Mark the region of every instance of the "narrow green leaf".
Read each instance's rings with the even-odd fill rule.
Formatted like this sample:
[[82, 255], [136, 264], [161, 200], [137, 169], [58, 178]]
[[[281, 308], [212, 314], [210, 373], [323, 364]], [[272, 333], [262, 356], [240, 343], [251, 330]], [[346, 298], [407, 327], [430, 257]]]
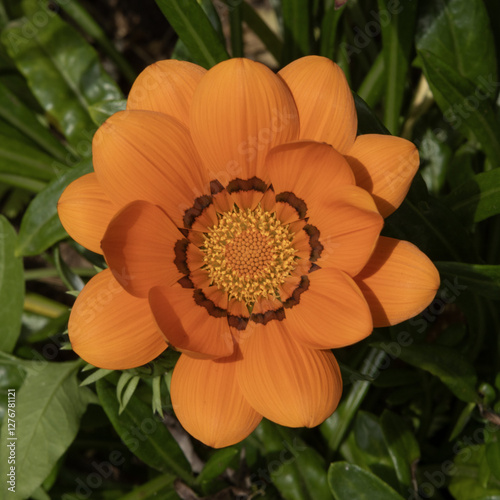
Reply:
[[185, 45], [191, 55], [197, 63], [206, 68], [209, 68], [229, 57], [222, 41], [210, 22], [203, 10], [196, 0], [155, 0], [169, 22]]
[[403, 497], [398, 494], [388, 485], [372, 473], [365, 470], [355, 465], [344, 462], [337, 462], [330, 465], [328, 473], [328, 481], [332, 492], [336, 500], [403, 500]]
[[197, 478], [197, 482], [200, 484], [214, 480], [226, 470], [234, 460], [239, 453], [239, 449], [235, 447], [230, 447], [216, 451], [209, 459], [201, 472]]
[[[411, 365], [422, 369], [436, 376], [461, 400], [465, 402], [479, 402], [479, 397], [476, 390], [477, 378], [474, 368], [467, 359], [462, 355], [457, 350], [436, 344], [430, 345], [428, 344], [404, 346], [397, 344], [397, 357], [403, 361]], [[375, 342], [371, 344], [388, 352], [391, 356], [395, 356], [393, 351], [394, 343]]]
[[[56, 14], [35, 1], [36, 11], [33, 15], [33, 20], [28, 17], [9, 24], [2, 34], [2, 40], [10, 55], [26, 78], [31, 89], [46, 112], [52, 117], [75, 150], [77, 156], [91, 156], [91, 140], [96, 127], [89, 114], [88, 107], [97, 102], [121, 99], [122, 95], [116, 83], [103, 69], [95, 51], [80, 34], [67, 24]], [[42, 8], [48, 21], [38, 28], [34, 23], [35, 15], [40, 15]], [[34, 36], [28, 37], [24, 35], [30, 28]]]
[[267, 49], [277, 61], [281, 61], [283, 50], [283, 42], [261, 17], [251, 5], [246, 2], [241, 3], [243, 19], [249, 27], [260, 39], [264, 44]]
[[301, 0], [282, 0], [282, 11], [284, 27], [284, 46], [283, 55], [281, 63], [282, 66], [298, 58], [308, 55], [310, 51], [311, 34], [310, 29], [310, 4]]
[[194, 479], [191, 474], [189, 464], [173, 437], [162, 422], [152, 414], [150, 405], [143, 402], [136, 396], [132, 396], [131, 400], [121, 415], [119, 415], [119, 404], [116, 397], [116, 388], [105, 379], [99, 379], [96, 384], [97, 392], [102, 405], [113, 426], [127, 447], [150, 467], [165, 472], [171, 472], [188, 484], [194, 484]]
[[23, 262], [21, 258], [15, 255], [15, 251], [17, 240], [17, 234], [5, 217], [0, 215], [0, 323], [1, 327], [0, 344], [0, 350], [9, 353], [13, 351], [20, 333], [24, 298], [24, 289]]
[[179, 496], [174, 488], [175, 476], [171, 474], [163, 474], [136, 488], [126, 495], [120, 496], [120, 500], [178, 500]]
[[60, 3], [62, 9], [89, 35], [93, 38], [116, 65], [131, 85], [134, 82], [137, 76], [136, 72], [131, 66], [123, 55], [119, 52], [111, 41], [107, 37], [104, 31], [94, 19], [77, 0], [66, 0]]
[[372, 107], [378, 104], [384, 93], [384, 89], [386, 77], [385, 70], [384, 54], [381, 52], [371, 66], [370, 70], [365, 77], [357, 92], [360, 98], [364, 100], [369, 107]]
[[3, 174], [12, 174], [44, 181], [49, 181], [66, 170], [65, 166], [60, 163], [51, 156], [18, 140], [4, 136], [0, 132], [0, 172]]
[[114, 371], [113, 370], [103, 369], [97, 369], [97, 370], [83, 380], [80, 384], [81, 387], [89, 385], [106, 376], [110, 373]]
[[[1, 487], [4, 492], [3, 498], [19, 499], [28, 498], [42, 483], [49, 474], [57, 461], [67, 449], [77, 434], [80, 420], [90, 400], [88, 388], [79, 388], [76, 375], [80, 362], [58, 363], [51, 363], [45, 360], [31, 362], [25, 361], [21, 363], [27, 367], [28, 374], [21, 388], [17, 393], [15, 413], [16, 425], [15, 436], [11, 436], [4, 424], [2, 428], [2, 443], [16, 442], [16, 475], [18, 479], [15, 493], [5, 491], [9, 484], [4, 480]], [[1, 464], [6, 464], [9, 450], [4, 444], [0, 452]], [[10, 441], [10, 437], [16, 437], [16, 441]]]
[[380, 421], [385, 441], [395, 469], [398, 480], [401, 486], [401, 493], [405, 494], [411, 486], [412, 478], [412, 472], [411, 474], [412, 465], [420, 456], [419, 446], [415, 436], [406, 421], [396, 414], [385, 409], [381, 416]]
[[457, 279], [461, 286], [469, 288], [478, 294], [489, 298], [496, 299], [500, 298], [500, 266], [494, 265], [489, 265], [471, 264], [456, 262], [436, 262], [436, 265], [442, 275], [452, 279]]
[[57, 203], [62, 192], [69, 183], [87, 173], [92, 172], [92, 165], [90, 160], [86, 160], [65, 173], [62, 176], [52, 182], [33, 199], [26, 212], [21, 223], [19, 234], [17, 250], [17, 255], [36, 255], [42, 252], [58, 241], [66, 237], [67, 235], [60, 222], [57, 213]]
[[335, 52], [335, 46], [337, 31], [337, 27], [341, 17], [345, 10], [346, 9], [337, 9], [335, 0], [327, 0], [325, 3], [325, 12], [322, 21], [321, 26], [320, 49], [320, 55], [333, 59]]
[[500, 213], [500, 170], [495, 169], [487, 172], [481, 173], [468, 180], [454, 190], [446, 197], [445, 201], [448, 207], [455, 212], [466, 225], [479, 222]]
[[231, 6], [229, 10], [229, 17], [231, 49], [231, 53], [232, 57], [244, 57], [243, 39], [242, 12], [242, 6], [240, 2]]
[[141, 380], [139, 376], [134, 376], [129, 382], [126, 387], [123, 393], [122, 398], [120, 402], [119, 414], [121, 414], [124, 410], [128, 404], [134, 393], [140, 381]]
[[431, 52], [426, 50], [419, 50], [419, 55], [423, 66], [424, 72], [438, 104], [442, 110], [445, 118], [452, 128], [457, 128], [475, 136], [494, 167], [500, 167], [500, 124], [495, 114], [494, 107], [488, 96], [470, 80], [462, 76], [454, 67]]
[[384, 72], [386, 76], [384, 119], [385, 124], [391, 133], [398, 134], [400, 127], [400, 116], [408, 70], [410, 65], [410, 57], [413, 46], [413, 36], [415, 27], [417, 2], [408, 2], [397, 9], [389, 10], [389, 5], [393, 5], [392, 0], [378, 0], [380, 16], [384, 13], [389, 17], [389, 22], [381, 23], [384, 60]]
[[48, 128], [44, 127], [40, 122], [35, 114], [14, 94], [0, 82], [0, 116], [23, 134], [53, 157], [58, 159], [64, 161], [68, 152], [63, 146], [51, 133]]
[[355, 93], [353, 93], [358, 120], [358, 128], [357, 133], [358, 135], [365, 134], [390, 134], [383, 124], [361, 97]]

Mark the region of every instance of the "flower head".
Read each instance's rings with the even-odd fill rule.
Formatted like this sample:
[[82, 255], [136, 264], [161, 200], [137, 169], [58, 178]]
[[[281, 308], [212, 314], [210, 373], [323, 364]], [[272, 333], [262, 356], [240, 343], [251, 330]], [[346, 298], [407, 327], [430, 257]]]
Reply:
[[318, 425], [335, 410], [341, 395], [342, 383], [339, 368], [330, 349], [350, 345], [368, 336], [374, 327], [390, 325], [415, 316], [431, 302], [439, 285], [438, 273], [428, 258], [410, 243], [380, 236], [383, 220], [403, 201], [420, 160], [412, 143], [392, 136], [366, 135], [356, 137], [357, 119], [352, 96], [341, 69], [328, 59], [311, 56], [296, 60], [276, 75], [263, 65], [244, 59], [228, 60], [207, 71], [191, 63], [169, 60], [147, 67], [132, 87], [126, 111], [116, 113], [103, 124], [93, 139], [94, 172], [74, 181], [60, 197], [59, 212], [63, 225], [74, 239], [95, 252], [103, 253], [109, 268], [92, 278], [76, 300], [70, 319], [69, 334], [73, 349], [88, 362], [104, 368], [127, 369], [149, 362], [169, 345], [182, 353], [173, 373], [171, 391], [173, 405], [180, 422], [195, 437], [214, 447], [228, 446], [246, 437], [264, 417], [291, 427]]

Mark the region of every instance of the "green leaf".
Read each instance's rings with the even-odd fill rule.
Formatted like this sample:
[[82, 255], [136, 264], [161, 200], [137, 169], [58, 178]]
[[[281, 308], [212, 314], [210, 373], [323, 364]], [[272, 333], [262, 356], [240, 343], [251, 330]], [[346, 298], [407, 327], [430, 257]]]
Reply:
[[500, 298], [500, 266], [494, 265], [487, 265], [471, 264], [456, 262], [435, 262], [441, 274], [453, 279], [457, 279], [461, 286], [469, 288], [478, 294], [489, 298], [496, 299]]
[[239, 453], [239, 449], [235, 447], [230, 447], [216, 451], [209, 459], [201, 472], [197, 478], [197, 482], [200, 484], [208, 483], [215, 479], [225, 471], [231, 464]]
[[120, 496], [120, 500], [178, 500], [179, 496], [176, 492], [174, 485], [175, 480], [175, 476], [170, 474], [163, 474], [136, 488], [126, 495]]
[[320, 454], [313, 448], [309, 447], [292, 432], [288, 429], [268, 421], [264, 419], [257, 429], [256, 434], [264, 447], [267, 464], [267, 469], [251, 476], [251, 480], [257, 484], [264, 484], [269, 476], [285, 500], [331, 500], [331, 494], [328, 487], [326, 469], [324, 461]]
[[[68, 153], [61, 143], [54, 137], [48, 129], [42, 125], [35, 114], [14, 94], [0, 82], [0, 116], [23, 134], [53, 157], [63, 161]], [[3, 147], [8, 146], [3, 143]]]
[[380, 15], [390, 16], [389, 22], [381, 22], [384, 62], [384, 72], [386, 76], [384, 122], [391, 133], [398, 134], [400, 127], [400, 116], [408, 70], [410, 65], [410, 57], [413, 46], [413, 35], [415, 27], [417, 2], [409, 2], [397, 9], [390, 9], [389, 5], [393, 5], [392, 0], [378, 0]]
[[0, 173], [15, 174], [24, 177], [38, 179], [44, 181], [50, 181], [57, 175], [66, 170], [65, 166], [60, 163], [51, 156], [35, 148], [15, 139], [4, 136], [0, 132]]
[[15, 255], [15, 250], [18, 236], [5, 217], [0, 215], [0, 323], [2, 332], [0, 336], [0, 350], [10, 353], [14, 348], [21, 331], [21, 323], [23, 310], [24, 296], [24, 287], [23, 262], [21, 258]]
[[[95, 51], [75, 29], [71, 27], [47, 7], [43, 7], [38, 2], [34, 2], [35, 10], [32, 19], [24, 18], [9, 24], [2, 34], [2, 40], [8, 51], [18, 68], [24, 75], [33, 93], [47, 113], [54, 119], [60, 130], [75, 149], [78, 156], [91, 156], [91, 140], [96, 127], [89, 114], [89, 106], [98, 102], [121, 99], [122, 95], [116, 83], [103, 69]], [[40, 27], [36, 27], [35, 16], [40, 15], [41, 8], [46, 15], [48, 21]], [[31, 37], [24, 36], [26, 32], [34, 33]]]
[[281, 60], [283, 52], [283, 42], [267, 24], [251, 5], [246, 2], [242, 2], [241, 6], [243, 19], [249, 27], [260, 39], [264, 44], [267, 49], [274, 57], [277, 62]]
[[185, 45], [193, 59], [200, 65], [206, 68], [209, 68], [222, 61], [228, 59], [228, 55], [223, 42], [211, 24], [202, 8], [196, 0], [156, 0], [156, 2], [169, 22]]
[[488, 13], [482, 0], [435, 0], [423, 4], [427, 9], [421, 13], [417, 39], [417, 49], [427, 51], [455, 68], [459, 74], [485, 90], [489, 87], [487, 79], [497, 82], [497, 64], [495, 53], [494, 41]]
[[358, 119], [358, 128], [357, 133], [358, 135], [365, 134], [390, 134], [383, 124], [361, 97], [354, 93], [353, 93]]
[[397, 479], [393, 469], [393, 464], [390, 456], [387, 447], [379, 420], [375, 415], [365, 411], [359, 411], [356, 416], [352, 430], [347, 439], [345, 440], [340, 449], [342, 457], [348, 462], [359, 466], [374, 473], [381, 479], [394, 487], [397, 487]]
[[328, 472], [328, 481], [335, 500], [403, 500], [403, 498], [388, 485], [372, 473], [365, 470], [355, 465], [344, 462], [336, 462], [331, 465]]
[[448, 207], [455, 212], [466, 225], [479, 222], [500, 213], [500, 170], [495, 169], [487, 172], [481, 173], [468, 180], [454, 190], [446, 197], [445, 201]]
[[17, 250], [16, 251], [18, 255], [36, 255], [42, 252], [58, 241], [66, 237], [67, 235], [60, 222], [57, 212], [57, 203], [59, 198], [66, 186], [76, 179], [87, 173], [92, 172], [92, 165], [90, 160], [86, 160], [65, 173], [60, 177], [52, 182], [32, 200], [22, 220], [19, 234]]
[[[90, 375], [83, 380], [80, 384], [81, 387], [86, 386], [91, 384], [102, 378], [107, 376], [109, 373], [113, 372], [113, 370], [105, 369], [101, 369], [99, 368]], [[95, 368], [93, 367], [91, 366], [91, 368]]]
[[423, 66], [424, 72], [438, 104], [442, 110], [445, 118], [452, 128], [456, 128], [474, 135], [494, 167], [500, 166], [500, 124], [495, 114], [494, 107], [487, 95], [476, 85], [470, 80], [461, 75], [449, 62], [444, 60], [427, 50], [419, 50], [419, 55]]
[[96, 103], [90, 106], [89, 107], [89, 112], [95, 124], [99, 126], [108, 118], [113, 114], [119, 111], [125, 110], [127, 101], [123, 99], [117, 100], [108, 100]]
[[411, 365], [422, 369], [436, 376], [461, 400], [465, 402], [479, 402], [479, 397], [476, 391], [477, 377], [474, 368], [467, 359], [454, 349], [435, 344], [430, 346], [429, 344], [404, 346], [396, 343], [397, 353], [394, 352], [395, 343], [373, 342], [372, 345], [386, 351], [393, 357], [397, 357]]
[[395, 469], [398, 480], [401, 486], [401, 493], [405, 494], [411, 486], [412, 476], [411, 471], [412, 465], [420, 456], [419, 446], [414, 434], [406, 422], [406, 421], [396, 414], [385, 409], [381, 416], [380, 421], [385, 441]]
[[176, 442], [161, 420], [152, 414], [150, 405], [143, 402], [134, 394], [121, 415], [119, 415], [119, 405], [116, 395], [116, 388], [105, 379], [101, 379], [96, 382], [97, 393], [104, 410], [112, 424], [124, 443], [129, 449], [149, 466], [163, 472], [171, 472], [190, 485], [194, 482], [189, 464]]
[[335, 44], [337, 32], [337, 27], [341, 17], [345, 10], [346, 9], [336, 9], [335, 0], [327, 0], [325, 3], [325, 12], [322, 19], [321, 26], [320, 49], [320, 55], [333, 59], [335, 50]]
[[[1, 487], [5, 493], [4, 498], [20, 499], [29, 497], [42, 483], [49, 474], [57, 461], [69, 447], [78, 432], [80, 419], [90, 400], [88, 389], [78, 387], [76, 375], [81, 362], [51, 363], [45, 360], [20, 362], [27, 368], [28, 374], [21, 388], [16, 394], [15, 420], [16, 420], [15, 440], [16, 448], [16, 475], [18, 479], [15, 494], [6, 491], [7, 484], [4, 480]], [[8, 449], [4, 444], [0, 452], [1, 463], [6, 465]], [[5, 425], [2, 428], [2, 443], [9, 443], [10, 436]]]
[[310, 52], [310, 43], [311, 39], [310, 26], [310, 4], [301, 0], [282, 0], [282, 10], [284, 30], [284, 44], [283, 57], [281, 63], [282, 66], [298, 58], [308, 55]]
[[496, 479], [500, 481], [500, 441], [498, 440], [498, 436], [494, 436], [487, 444], [486, 442], [485, 454], [489, 467], [493, 475]]

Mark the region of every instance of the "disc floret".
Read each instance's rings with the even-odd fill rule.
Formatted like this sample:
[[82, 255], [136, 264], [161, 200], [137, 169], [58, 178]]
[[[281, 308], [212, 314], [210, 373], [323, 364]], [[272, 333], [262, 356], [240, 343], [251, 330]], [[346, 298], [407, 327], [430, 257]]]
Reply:
[[219, 214], [218, 224], [209, 229], [205, 236], [205, 240], [203, 245], [205, 268], [212, 284], [228, 294], [229, 299], [233, 298], [242, 301], [251, 306], [260, 298], [274, 297], [279, 298], [279, 287], [291, 273], [296, 265], [296, 250], [293, 246], [294, 235], [289, 225], [281, 222], [274, 212], [268, 212], [259, 206], [252, 210], [235, 207], [230, 211]]

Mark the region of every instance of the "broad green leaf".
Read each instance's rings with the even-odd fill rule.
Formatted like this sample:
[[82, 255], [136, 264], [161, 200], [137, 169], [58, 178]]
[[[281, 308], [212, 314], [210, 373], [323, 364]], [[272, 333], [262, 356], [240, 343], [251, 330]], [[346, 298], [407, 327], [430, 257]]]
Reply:
[[361, 97], [354, 93], [353, 94], [358, 120], [358, 128], [357, 133], [358, 135], [365, 134], [390, 134], [380, 120], [363, 100]]
[[[449, 471], [451, 478], [449, 489], [455, 500], [495, 500], [500, 499], [500, 481], [490, 474], [485, 485], [482, 479], [484, 464], [487, 464], [485, 455], [486, 449], [485, 444], [474, 444], [471, 446], [466, 446], [460, 447], [458, 452], [455, 457], [454, 464], [450, 467]], [[484, 436], [482, 429], [479, 435]]]
[[417, 174], [406, 198], [400, 207], [386, 219], [384, 234], [396, 238], [410, 241], [433, 260], [462, 260], [473, 261], [477, 259], [474, 249], [470, 244], [471, 237], [454, 213], [440, 200], [428, 195], [426, 187], [420, 175]]
[[21, 386], [26, 374], [24, 370], [19, 366], [8, 361], [0, 360], [0, 428], [6, 414], [8, 406], [8, 393], [9, 389], [13, 389], [18, 390]]
[[388, 485], [372, 473], [365, 470], [355, 465], [344, 462], [331, 463], [328, 473], [328, 481], [335, 500], [403, 500], [403, 498]]
[[[9, 438], [16, 437], [16, 475], [18, 479], [15, 493], [5, 491], [8, 485], [4, 480], [1, 487], [5, 493], [3, 498], [21, 499], [26, 498], [41, 485], [57, 461], [68, 448], [78, 432], [80, 419], [91, 399], [87, 388], [78, 388], [77, 372], [80, 362], [52, 363], [44, 360], [20, 362], [27, 368], [28, 374], [22, 386], [16, 394], [16, 425], [15, 436], [11, 436], [4, 424], [2, 428], [2, 443], [10, 443]], [[0, 454], [2, 465], [7, 463], [8, 448], [3, 445]]]
[[496, 479], [500, 481], [500, 441], [496, 435], [486, 443], [485, 454], [489, 467], [493, 475]]
[[189, 483], [193, 482], [189, 464], [176, 442], [162, 421], [152, 414], [151, 406], [140, 400], [136, 395], [132, 396], [125, 410], [119, 416], [119, 404], [117, 400], [115, 386], [105, 379], [101, 379], [96, 382], [97, 393], [103, 408], [112, 424], [124, 443], [129, 449], [149, 466], [160, 471], [172, 473]]
[[500, 166], [500, 124], [496, 116], [492, 102], [472, 81], [463, 76], [451, 65], [428, 50], [419, 50], [419, 55], [422, 62], [424, 72], [438, 104], [442, 110], [445, 118], [452, 128], [457, 129], [473, 134], [481, 145], [485, 153], [494, 167]]
[[434, 132], [429, 129], [425, 133], [419, 146], [419, 151], [421, 160], [423, 167], [420, 171], [425, 182], [430, 192], [437, 196], [444, 186], [449, 168], [452, 155], [452, 151], [449, 145], [445, 142], [439, 139]]
[[391, 458], [388, 452], [387, 447], [379, 420], [376, 416], [365, 411], [359, 411], [356, 415], [351, 432], [340, 448], [341, 456], [348, 462], [359, 466], [366, 470], [371, 471], [384, 481], [394, 487], [398, 485]]
[[490, 171], [478, 174], [461, 185], [454, 190], [446, 197], [445, 202], [460, 218], [466, 225], [479, 222], [500, 213], [500, 170], [495, 169]]
[[308, 55], [310, 51], [311, 34], [310, 31], [310, 3], [302, 0], [282, 0], [282, 10], [284, 30], [284, 46], [281, 64], [282, 66], [298, 58]]
[[452, 279], [457, 279], [461, 286], [469, 288], [475, 293], [489, 298], [496, 299], [500, 298], [500, 266], [494, 265], [490, 265], [470, 264], [458, 262], [435, 262], [441, 274]]
[[401, 487], [401, 493], [406, 493], [411, 486], [412, 476], [411, 471], [412, 465], [420, 456], [419, 445], [413, 432], [405, 421], [398, 415], [385, 409], [381, 416], [380, 421], [386, 444], [393, 463], [394, 468]]
[[66, 233], [61, 224], [57, 212], [57, 203], [60, 196], [65, 188], [69, 183], [87, 173], [92, 172], [92, 165], [90, 160], [86, 160], [66, 172], [60, 177], [52, 182], [34, 198], [25, 213], [22, 221], [19, 233], [17, 251], [17, 255], [37, 255], [49, 247], [56, 242], [66, 237]]
[[235, 458], [239, 453], [239, 449], [235, 447], [230, 447], [216, 451], [209, 459], [201, 472], [197, 478], [197, 482], [202, 485], [215, 479], [220, 475], [233, 463]]
[[251, 476], [252, 483], [258, 486], [265, 485], [270, 478], [285, 500], [331, 500], [331, 494], [328, 487], [326, 468], [323, 458], [314, 448], [309, 447], [292, 432], [288, 429], [268, 421], [264, 419], [255, 432], [264, 447], [267, 466], [265, 470]]
[[216, 31], [212, 26], [207, 16], [200, 5], [196, 0], [156, 0], [156, 2], [169, 22], [185, 45], [195, 62], [206, 68], [209, 68], [229, 57], [226, 50], [223, 42]]
[[[405, 346], [398, 344], [397, 357], [409, 364], [427, 371], [436, 376], [461, 400], [465, 402], [479, 402], [479, 397], [476, 391], [477, 377], [474, 369], [468, 360], [456, 350], [436, 344], [432, 345], [428, 344], [424, 344]], [[371, 344], [384, 350], [394, 356], [394, 352], [389, 351], [393, 343], [386, 344], [382, 342], [376, 342]]]
[[[63, 162], [68, 152], [63, 146], [51, 133], [48, 129], [42, 125], [35, 114], [14, 94], [4, 85], [0, 82], [0, 116], [32, 141], [52, 156]], [[2, 150], [8, 146], [2, 142]]]
[[117, 100], [108, 100], [100, 102], [94, 104], [89, 107], [89, 112], [95, 124], [99, 126], [108, 118], [115, 113], [126, 109], [126, 100], [122, 99]]
[[[27, 17], [9, 24], [2, 34], [2, 41], [19, 69], [25, 76], [34, 94], [44, 109], [52, 118], [75, 150], [77, 156], [90, 156], [92, 137], [96, 127], [91, 118], [88, 109], [90, 105], [107, 100], [121, 99], [122, 95], [116, 83], [103, 69], [95, 51], [82, 36], [47, 7], [43, 8], [37, 2], [38, 9], [33, 15], [33, 20]], [[34, 26], [35, 16], [41, 12], [47, 13], [47, 22], [39, 28]], [[24, 34], [31, 29], [33, 34], [30, 38]]]
[[400, 128], [400, 116], [410, 59], [411, 51], [413, 47], [413, 35], [415, 27], [417, 2], [408, 2], [404, 5], [390, 9], [395, 3], [390, 0], [378, 0], [380, 17], [384, 14], [389, 18], [388, 22], [381, 23], [384, 61], [384, 72], [386, 76], [384, 122], [391, 133], [397, 134]]
[[47, 154], [35, 148], [15, 139], [4, 136], [0, 133], [0, 172], [3, 174], [7, 173], [29, 178], [32, 178], [44, 181], [49, 181], [66, 170], [65, 166]]
[[8, 353], [12, 352], [15, 346], [21, 330], [21, 323], [23, 310], [24, 294], [23, 262], [21, 258], [15, 255], [16, 244], [17, 240], [17, 234], [5, 217], [0, 215], [0, 323], [1, 327], [0, 344], [0, 350]]
[[422, 4], [426, 9], [421, 13], [417, 36], [417, 49], [430, 52], [456, 69], [458, 73], [478, 86], [492, 94], [490, 82], [497, 82], [497, 65], [495, 54], [494, 41], [488, 13], [482, 0], [432, 0]]

